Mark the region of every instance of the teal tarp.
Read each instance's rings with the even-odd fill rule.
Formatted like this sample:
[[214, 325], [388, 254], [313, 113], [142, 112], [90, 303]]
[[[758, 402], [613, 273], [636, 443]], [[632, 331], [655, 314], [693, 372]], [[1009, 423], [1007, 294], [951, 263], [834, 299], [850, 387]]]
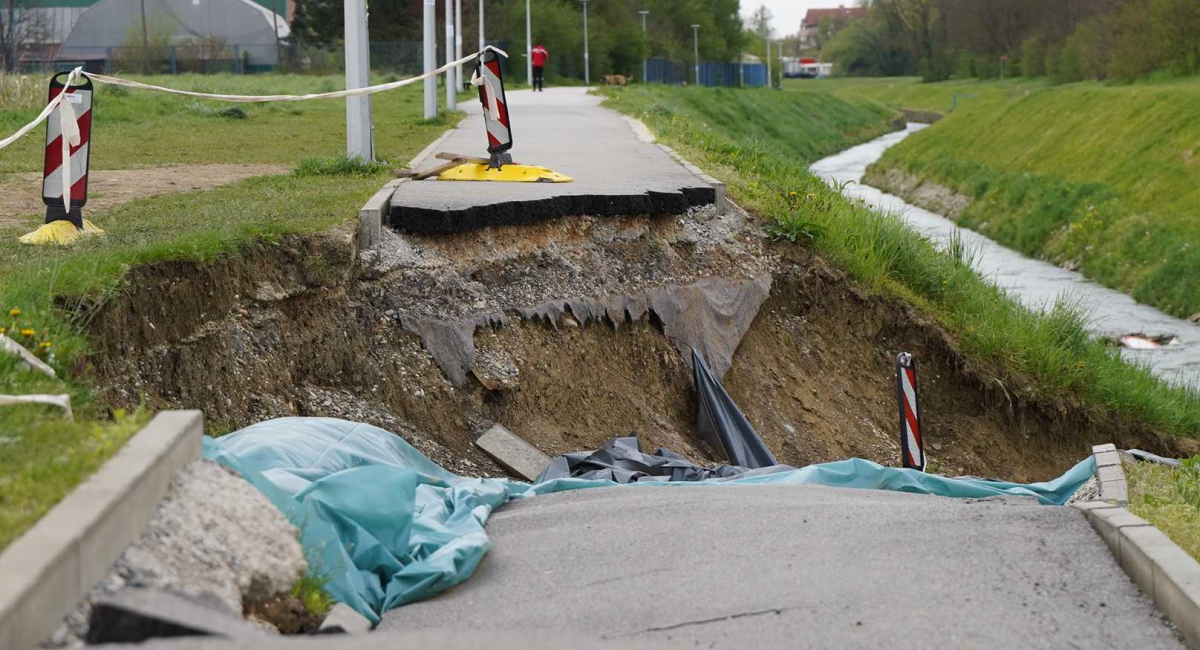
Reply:
[[[221, 438], [205, 440], [204, 455], [238, 472], [258, 488], [299, 528], [312, 571], [324, 577], [329, 593], [377, 623], [382, 611], [429, 597], [468, 578], [491, 545], [483, 527], [492, 510], [512, 499], [567, 490], [616, 486], [612, 481], [558, 479], [534, 485], [501, 479], [463, 478], [444, 470], [398, 436], [369, 425], [325, 418], [284, 418], [260, 423]], [[1060, 505], [1096, 471], [1090, 456], [1056, 480], [1028, 485], [978, 479], [952, 479], [853, 459], [739, 478], [686, 483], [649, 482], [620, 487], [628, 490], [650, 485], [685, 489], [720, 484], [813, 484], [837, 487], [893, 490], [953, 497], [1032, 496], [1045, 504]]]

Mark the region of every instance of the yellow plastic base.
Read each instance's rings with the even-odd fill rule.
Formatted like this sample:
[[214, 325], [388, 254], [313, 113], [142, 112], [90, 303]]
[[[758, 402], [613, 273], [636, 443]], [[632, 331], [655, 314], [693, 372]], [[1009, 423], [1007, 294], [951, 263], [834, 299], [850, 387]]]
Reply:
[[545, 167], [515, 164], [504, 165], [501, 170], [491, 169], [485, 164], [468, 163], [454, 167], [438, 175], [438, 180], [465, 181], [535, 182], [552, 182], [556, 183], [571, 182], [573, 178], [556, 172]]
[[19, 238], [20, 243], [34, 245], [56, 244], [61, 245], [71, 244], [80, 238], [86, 236], [102, 234], [105, 232], [88, 220], [84, 218], [82, 231], [69, 222], [60, 220], [44, 224], [34, 231]]

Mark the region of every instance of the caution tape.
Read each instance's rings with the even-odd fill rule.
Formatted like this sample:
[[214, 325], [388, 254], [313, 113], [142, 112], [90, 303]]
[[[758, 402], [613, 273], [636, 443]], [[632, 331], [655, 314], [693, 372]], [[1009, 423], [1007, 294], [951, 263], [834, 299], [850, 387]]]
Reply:
[[[110, 76], [86, 72], [76, 67], [71, 73], [62, 92], [47, 104], [38, 117], [9, 137], [0, 141], [0, 149], [7, 147], [44, 121], [64, 100], [67, 88], [76, 83], [81, 75], [100, 83], [219, 101], [240, 103], [289, 102], [364, 96], [397, 89], [442, 73], [477, 57], [489, 49], [507, 58], [504, 51], [489, 45], [477, 52], [415, 77], [388, 83], [354, 89], [302, 95], [266, 95], [262, 96], [218, 94], [179, 90]], [[78, 132], [73, 109], [59, 112], [64, 135]], [[64, 149], [69, 151], [68, 139], [64, 136]], [[69, 196], [69, 186], [63, 196]], [[69, 155], [64, 155], [64, 160], [69, 159]]]

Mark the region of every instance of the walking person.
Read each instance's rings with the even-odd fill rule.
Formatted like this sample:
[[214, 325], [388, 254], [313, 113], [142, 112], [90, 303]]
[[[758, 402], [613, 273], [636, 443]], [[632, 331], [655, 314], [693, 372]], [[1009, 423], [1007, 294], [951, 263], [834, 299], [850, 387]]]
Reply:
[[533, 86], [535, 91], [544, 91], [544, 67], [549, 55], [547, 50], [542, 44], [538, 43], [531, 51], [533, 76]]

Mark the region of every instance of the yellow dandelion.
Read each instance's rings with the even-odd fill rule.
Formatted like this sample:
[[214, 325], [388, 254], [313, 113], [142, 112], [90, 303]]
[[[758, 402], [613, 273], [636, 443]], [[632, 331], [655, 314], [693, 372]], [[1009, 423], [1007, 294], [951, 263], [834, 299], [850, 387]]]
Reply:
[[814, 193], [808, 193], [806, 196], [807, 199], [812, 200], [816, 198]]
[[19, 331], [22, 336], [31, 337], [35, 335], [35, 330], [31, 328], [24, 328]]
[[39, 343], [39, 347], [44, 350], [48, 349], [52, 346], [52, 342], [48, 341], [43, 341]]
[[798, 195], [797, 192], [793, 191], [792, 191], [788, 194], [791, 196], [796, 196]]
[[7, 328], [2, 326], [0, 326], [0, 334], [6, 334], [7, 332]]
[[16, 317], [20, 316], [22, 312], [19, 308], [12, 308], [9, 313], [11, 317]]

